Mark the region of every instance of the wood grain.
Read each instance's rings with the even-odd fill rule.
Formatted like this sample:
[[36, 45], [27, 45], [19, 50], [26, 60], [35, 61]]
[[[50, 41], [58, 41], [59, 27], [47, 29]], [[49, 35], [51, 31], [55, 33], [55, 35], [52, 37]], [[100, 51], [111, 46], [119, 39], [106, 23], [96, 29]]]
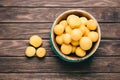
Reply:
[[[44, 39], [49, 39], [50, 29], [52, 25], [52, 23], [0, 23], [0, 39], [19, 39], [17, 40], [22, 39], [30, 39], [28, 38], [32, 35], [36, 35], [35, 34], [39, 35]], [[102, 39], [120, 39], [120, 35], [119, 31], [120, 31], [119, 23], [100, 23], [101, 31], [102, 35]]]
[[9, 7], [5, 8], [0, 8], [0, 22], [53, 22], [57, 16], [61, 14], [63, 12], [67, 10], [76, 9], [80, 9], [85, 10], [89, 12], [100, 22], [120, 22], [120, 8], [14, 8]]
[[3, 80], [80, 80], [78, 79], [83, 80], [116, 80], [120, 79], [120, 73], [0, 73], [0, 79]]
[[0, 35], [0, 39], [19, 39], [17, 40], [22, 39], [28, 39], [31, 37], [29, 36], [35, 35], [39, 35], [43, 38], [45, 38], [49, 39], [50, 28], [52, 24], [51, 22], [51, 24], [47, 23], [37, 24], [30, 24], [32, 23], [28, 24], [2, 24], [1, 22], [0, 26], [0, 30], [1, 34]]
[[[49, 0], [0, 0], [0, 80], [80, 80], [119, 80], [120, 78], [120, 0], [91, 0], [93, 1], [85, 0]], [[63, 12], [67, 10], [71, 10], [72, 9], [80, 9], [88, 11], [90, 13], [97, 19], [100, 24], [102, 36], [102, 39], [99, 47], [95, 53], [96, 54], [89, 59], [79, 64], [79, 63], [74, 64], [63, 61], [56, 56], [52, 50], [49, 41], [49, 36], [50, 30], [52, 23], [57, 17], [59, 15]], [[38, 35], [42, 37], [43, 39], [43, 43], [42, 47], [43, 47], [47, 50], [47, 54], [45, 58], [40, 59], [36, 57], [30, 58], [25, 57], [25, 49], [28, 45], [29, 47], [28, 40], [31, 35]]]
[[21, 1], [14, 0], [8, 1], [10, 0], [0, 0], [0, 6], [15, 6], [30, 7], [120, 7], [120, 4], [119, 6], [120, 1], [118, 0], [99, 0], [101, 1], [97, 0], [88, 1], [86, 0], [79, 0], [81, 1], [77, 0], [50, 0], [52, 1], [46, 0], [19, 0]]
[[[24, 57], [25, 55], [25, 49], [28, 45], [29, 46], [28, 40], [0, 40], [0, 57]], [[108, 56], [115, 57], [120, 56], [119, 52], [120, 50], [120, 46], [119, 48], [120, 44], [120, 40], [102, 40], [98, 49], [95, 54], [96, 57], [110, 57]], [[46, 48], [47, 52], [47, 56], [56, 56], [52, 50], [50, 45], [49, 40], [43, 40], [43, 44], [42, 47]]]
[[120, 57], [93, 57], [88, 60], [87, 61], [80, 64], [77, 64], [79, 63], [73, 65], [73, 63], [71, 63], [65, 62], [60, 59], [57, 57], [46, 57], [43, 59], [39, 59], [36, 57], [30, 59], [26, 57], [0, 57], [0, 73], [7, 72], [26, 72], [24, 73], [29, 72], [38, 72], [43, 73], [43, 72], [45, 73], [54, 72], [52, 73], [57, 72], [69, 72], [67, 73], [72, 72], [104, 72], [102, 73], [107, 72], [120, 72]]

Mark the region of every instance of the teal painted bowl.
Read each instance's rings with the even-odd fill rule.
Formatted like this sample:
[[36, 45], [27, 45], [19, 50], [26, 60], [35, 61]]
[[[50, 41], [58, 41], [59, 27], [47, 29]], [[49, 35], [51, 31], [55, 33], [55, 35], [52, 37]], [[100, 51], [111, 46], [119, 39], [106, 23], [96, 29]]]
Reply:
[[[50, 44], [52, 48], [52, 49], [57, 56], [61, 59], [69, 62], [81, 62], [87, 59], [93, 55], [97, 49], [99, 45], [101, 38], [101, 34], [100, 27], [96, 19], [89, 13], [83, 10], [69, 10], [67, 11], [66, 11], [59, 15], [54, 22], [51, 28], [50, 35]], [[86, 56], [81, 58], [82, 57], [72, 56], [64, 55], [61, 51], [55, 40], [55, 35], [53, 31], [54, 26], [60, 22], [62, 20], [66, 20], [66, 18], [69, 17], [67, 16], [71, 14], [74, 14], [78, 16], [83, 16], [87, 18], [88, 19], [92, 19], [96, 21], [97, 23], [97, 31], [96, 29], [97, 33], [98, 31], [99, 37], [98, 41], [93, 44], [92, 48], [88, 51]]]

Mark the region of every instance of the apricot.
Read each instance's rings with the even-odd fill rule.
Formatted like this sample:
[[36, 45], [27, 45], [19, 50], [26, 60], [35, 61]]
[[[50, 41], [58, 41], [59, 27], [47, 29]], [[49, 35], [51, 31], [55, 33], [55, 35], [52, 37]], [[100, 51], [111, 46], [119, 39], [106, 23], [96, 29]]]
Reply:
[[93, 31], [92, 31], [88, 33], [88, 37], [93, 41], [91, 42], [96, 42], [98, 40], [98, 36], [99, 37], [97, 32]]
[[60, 24], [57, 24], [54, 28], [54, 32], [56, 35], [60, 35], [63, 34], [64, 30], [64, 26]]
[[71, 28], [76, 28], [80, 27], [81, 23], [80, 18], [78, 16], [71, 14], [73, 15], [69, 15], [67, 18], [67, 21]]
[[26, 49], [25, 54], [27, 57], [33, 57], [34, 56], [36, 51], [34, 47], [30, 46], [29, 45]]
[[87, 28], [90, 30], [96, 30], [97, 26], [97, 25], [96, 21], [95, 21], [91, 19], [92, 20], [88, 20], [87, 24]]
[[61, 50], [63, 54], [68, 55], [72, 52], [72, 46], [69, 44], [62, 44], [61, 46]]
[[76, 41], [72, 40], [71, 43], [73, 46], [78, 46], [79, 45], [79, 41]]
[[92, 42], [90, 38], [86, 37], [82, 37], [80, 41], [80, 47], [84, 50], [89, 50], [92, 46]]
[[88, 20], [87, 19], [86, 17], [80, 17], [80, 22], [81, 20], [82, 25], [86, 25]]
[[63, 35], [63, 41], [65, 44], [69, 44], [71, 41], [71, 35], [67, 33]]
[[76, 41], [80, 40], [80, 39], [82, 36], [82, 32], [78, 29], [73, 29], [71, 33], [71, 36], [72, 40]]
[[37, 48], [37, 47], [41, 46], [42, 42], [42, 38], [37, 35], [34, 35], [30, 37], [29, 43], [33, 46]]
[[37, 57], [43, 58], [46, 54], [46, 52], [45, 48], [40, 47], [40, 48], [37, 49], [36, 53]]
[[76, 55], [80, 57], [84, 57], [86, 55], [86, 51], [82, 49], [79, 47], [77, 47], [75, 53]]
[[63, 44], [63, 35], [58, 35], [60, 36], [56, 36], [56, 41], [58, 45], [59, 43], [59, 45]]
[[72, 30], [70, 26], [66, 26], [65, 28], [65, 32], [70, 34]]

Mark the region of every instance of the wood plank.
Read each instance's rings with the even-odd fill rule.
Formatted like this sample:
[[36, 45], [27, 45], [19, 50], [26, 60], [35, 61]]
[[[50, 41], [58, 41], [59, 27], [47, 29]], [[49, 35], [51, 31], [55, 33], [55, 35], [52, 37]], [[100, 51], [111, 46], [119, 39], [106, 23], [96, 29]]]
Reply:
[[52, 1], [46, 0], [19, 0], [21, 1], [14, 0], [8, 1], [10, 0], [0, 0], [0, 6], [15, 6], [30, 7], [120, 7], [119, 2], [120, 4], [120, 1], [118, 0], [99, 0], [101, 1], [95, 0], [90, 1], [84, 0], [79, 0], [81, 1], [75, 0], [58, 0], [60, 1], [56, 0], [50, 0]]
[[[19, 39], [17, 40], [22, 39], [29, 39], [30, 36], [35, 34], [39, 35], [43, 38], [49, 39], [50, 29], [52, 25], [52, 23], [0, 23], [0, 39]], [[119, 28], [120, 24], [118, 23], [100, 23], [101, 30], [102, 36], [102, 38], [107, 39], [120, 39], [120, 35], [119, 30], [120, 32], [120, 26]]]
[[87, 61], [80, 64], [77, 63], [73, 65], [73, 63], [69, 63], [61, 60], [57, 57], [46, 57], [43, 59], [39, 59], [35, 57], [30, 59], [26, 57], [0, 57], [0, 73], [7, 72], [11, 72], [9, 73], [15, 72], [19, 72], [17, 73], [23, 72], [27, 73], [30, 72], [49, 73], [53, 72], [51, 73], [60, 72], [69, 72], [67, 73], [72, 72], [101, 72], [99, 73], [109, 72], [120, 73], [120, 57], [93, 57], [88, 60]]
[[28, 38], [32, 35], [39, 35], [43, 38], [47, 38], [48, 39], [49, 38], [50, 28], [52, 24], [51, 22], [51, 24], [47, 23], [46, 25], [46, 23], [38, 24], [9, 24], [3, 23], [5, 24], [0, 24], [0, 30], [1, 34], [0, 35], [0, 39], [30, 39]]
[[0, 22], [53, 22], [58, 15], [59, 15], [63, 12], [67, 10], [76, 9], [80, 9], [85, 10], [89, 12], [100, 22], [120, 22], [120, 8], [14, 8], [9, 7], [5, 8], [0, 8]]
[[[25, 49], [28, 45], [29, 46], [28, 40], [0, 40], [0, 57], [10, 57], [8, 56], [13, 57], [24, 57], [25, 55]], [[120, 46], [119, 48], [120, 44], [120, 40], [102, 40], [98, 49], [95, 54], [95, 56], [99, 57], [108, 56], [113, 56], [111, 57], [116, 56], [120, 56], [119, 52], [120, 50]], [[56, 56], [52, 50], [50, 45], [49, 40], [43, 40], [43, 44], [42, 47], [46, 48], [47, 52], [47, 56]]]
[[83, 80], [116, 80], [120, 79], [120, 73], [0, 73], [0, 79], [3, 80], [34, 80], [32, 79], [37, 80], [80, 80], [78, 79]]

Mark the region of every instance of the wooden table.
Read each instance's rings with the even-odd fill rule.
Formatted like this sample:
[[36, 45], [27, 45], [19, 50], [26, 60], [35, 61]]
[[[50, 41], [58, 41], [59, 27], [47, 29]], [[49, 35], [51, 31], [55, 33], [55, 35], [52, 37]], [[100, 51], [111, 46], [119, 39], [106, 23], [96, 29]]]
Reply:
[[[77, 1], [79, 0], [50, 0], [0, 0], [0, 80], [78, 80], [120, 80], [120, 0], [93, 0], [89, 1], [83, 0]], [[102, 35], [102, 39], [99, 47], [96, 52], [94, 56], [87, 61], [83, 63], [79, 64], [68, 63], [68, 62], [63, 61], [57, 57], [51, 49], [51, 47], [49, 43], [49, 34], [51, 26], [56, 17], [63, 12], [72, 9], [80, 9], [85, 10], [91, 13], [99, 22], [101, 29]], [[41, 47], [45, 47], [47, 51], [47, 53], [46, 57], [42, 59], [38, 59], [37, 57], [29, 58], [25, 57], [25, 48], [29, 45], [28, 42], [30, 36], [37, 34], [43, 38], [43, 46]]]

